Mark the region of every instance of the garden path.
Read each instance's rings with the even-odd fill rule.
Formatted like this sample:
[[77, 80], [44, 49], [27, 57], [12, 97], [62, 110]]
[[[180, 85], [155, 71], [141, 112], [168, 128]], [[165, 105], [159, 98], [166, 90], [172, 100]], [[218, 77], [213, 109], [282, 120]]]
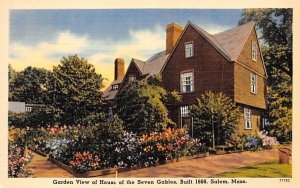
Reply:
[[[164, 165], [136, 170], [126, 172], [118, 173], [118, 177], [210, 177], [216, 174], [222, 173], [233, 169], [247, 166], [265, 162], [273, 160], [278, 160], [278, 151], [276, 148], [271, 150], [266, 150], [255, 152], [251, 152], [249, 151], [240, 153], [236, 153], [224, 155], [212, 155], [208, 157], [195, 159], [191, 160], [177, 162]], [[111, 174], [104, 177], [115, 177], [115, 174]]]
[[33, 152], [33, 156], [32, 160], [29, 165], [29, 166], [33, 171], [33, 173], [31, 177], [36, 178], [36, 177], [43, 178], [48, 178], [46, 177], [53, 178], [61, 178], [74, 177], [73, 175], [64, 170], [60, 168], [56, 165], [50, 162], [47, 158]]
[[[255, 152], [248, 152], [236, 153], [224, 155], [212, 155], [208, 157], [172, 163], [167, 164], [154, 167], [139, 169], [126, 172], [118, 173], [118, 177], [210, 177], [216, 174], [232, 170], [233, 169], [247, 166], [265, 162], [274, 160], [278, 160], [278, 149], [273, 149], [271, 150], [266, 150]], [[32, 177], [74, 177], [73, 175], [53, 164], [45, 158], [35, 153], [29, 167], [33, 168], [33, 173]], [[111, 174], [103, 177], [110, 177], [112, 178], [116, 176], [116, 174]]]

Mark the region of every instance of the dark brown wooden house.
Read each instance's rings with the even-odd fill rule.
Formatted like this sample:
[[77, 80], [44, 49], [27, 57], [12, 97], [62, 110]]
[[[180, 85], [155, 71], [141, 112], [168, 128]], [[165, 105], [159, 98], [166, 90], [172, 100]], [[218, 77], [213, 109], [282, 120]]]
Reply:
[[[132, 59], [121, 84], [123, 84], [136, 79], [140, 79], [148, 75], [155, 74], [161, 74], [164, 87], [170, 91], [177, 90], [182, 96], [182, 100], [167, 105], [171, 119], [180, 127], [193, 128], [193, 121], [189, 115], [189, 109], [192, 104], [196, 104], [196, 99], [206, 91], [221, 92], [232, 98], [235, 103], [242, 108], [241, 120], [238, 126], [238, 132], [241, 134], [249, 134], [258, 131], [261, 125], [263, 112], [266, 108], [266, 72], [263, 60], [261, 54], [254, 23], [248, 23], [226, 31], [212, 35], [189, 21], [184, 28], [174, 23], [168, 25], [166, 31], [166, 50], [155, 55], [145, 62], [140, 60]], [[109, 95], [113, 85], [111, 85], [104, 94]]]

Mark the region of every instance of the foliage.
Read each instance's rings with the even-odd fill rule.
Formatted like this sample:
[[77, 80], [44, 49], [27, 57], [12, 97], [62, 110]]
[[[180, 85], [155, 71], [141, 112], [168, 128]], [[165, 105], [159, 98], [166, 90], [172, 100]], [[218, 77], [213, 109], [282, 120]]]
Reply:
[[53, 105], [55, 112], [60, 119], [60, 123], [64, 124], [65, 123], [71, 125], [77, 124], [81, 124], [86, 121], [86, 117], [93, 115], [98, 115], [103, 113], [103, 105], [104, 101], [100, 90], [103, 86], [102, 83], [103, 79], [101, 75], [95, 72], [95, 67], [87, 61], [87, 60], [76, 55], [73, 56], [65, 57], [64, 56], [61, 60], [59, 65], [54, 67], [50, 78], [48, 81], [47, 90], [49, 94], [50, 98], [49, 104]]
[[52, 151], [51, 156], [56, 159], [72, 167], [77, 172], [84, 172], [97, 169], [105, 169], [115, 167], [147, 166], [166, 163], [167, 160], [176, 159], [185, 156], [193, 155], [204, 151], [203, 147], [197, 139], [193, 139], [188, 136], [186, 130], [181, 129], [175, 130], [167, 129], [160, 133], [155, 132], [139, 137], [135, 134], [126, 132], [123, 132], [121, 140], [115, 139], [112, 137], [106, 137], [106, 139], [100, 139], [96, 138], [96, 134], [91, 134], [98, 131], [98, 126], [90, 128], [88, 127], [81, 131], [77, 137], [73, 137], [71, 141], [67, 142], [62, 147], [53, 143], [53, 145], [57, 146], [56, 151]]
[[194, 136], [202, 140], [200, 141], [208, 146], [213, 146], [213, 150], [216, 144], [219, 145], [224, 145], [226, 142], [235, 131], [236, 129], [236, 124], [238, 123], [240, 116], [240, 110], [236, 107], [231, 99], [222, 93], [214, 93], [210, 91], [202, 95], [197, 99], [198, 103], [197, 105], [193, 105], [190, 113], [194, 120]]
[[262, 131], [258, 133], [259, 138], [263, 141], [261, 141], [262, 143], [262, 147], [265, 149], [272, 149], [273, 146], [279, 145], [279, 143], [275, 137], [273, 137], [267, 136], [268, 132], [266, 132]]
[[260, 149], [262, 144], [262, 141], [258, 135], [251, 135], [253, 136], [248, 136], [246, 137], [245, 148], [246, 150], [255, 151]]
[[9, 73], [10, 77], [9, 82], [9, 101], [20, 101], [28, 103], [37, 103], [35, 104], [44, 103], [46, 100], [47, 94], [45, 88], [49, 72], [45, 69], [37, 68], [29, 66], [22, 71], [20, 72], [16, 72], [11, 68]]
[[21, 177], [28, 177], [31, 173], [31, 169], [27, 166], [30, 161], [31, 157], [31, 153], [25, 150], [26, 146], [25, 142], [26, 136], [26, 131], [23, 129], [18, 128], [14, 128], [9, 130], [8, 154], [8, 177], [12, 178]]
[[80, 152], [76, 152], [74, 156], [73, 155], [73, 160], [69, 162], [69, 164], [74, 171], [77, 172], [81, 173], [89, 171], [98, 169], [99, 167], [100, 157], [99, 159], [98, 155], [92, 155], [89, 151], [85, 151], [81, 153]]
[[166, 163], [166, 160], [178, 159], [180, 157], [188, 156], [196, 154], [204, 151], [204, 150], [198, 139], [193, 139], [189, 137], [186, 130], [184, 129], [171, 130], [169, 127], [162, 132], [154, 132], [147, 135], [142, 135], [140, 139], [142, 148], [142, 157], [141, 155], [142, 166], [148, 166], [158, 164], [156, 163], [162, 164]]
[[27, 166], [30, 161], [31, 157], [31, 153], [25, 154], [20, 151], [23, 150], [22, 148], [13, 142], [9, 142], [8, 147], [8, 177], [11, 178], [24, 177], [28, 177], [31, 173], [31, 169]]
[[268, 107], [266, 117], [270, 125], [267, 129], [270, 135], [277, 137], [280, 142], [291, 141], [292, 123], [292, 90], [293, 68], [292, 56], [293, 52], [292, 47], [292, 37], [293, 39], [292, 26], [293, 14], [292, 9], [245, 9], [242, 15], [242, 19], [240, 20], [240, 24], [250, 21], [254, 21], [262, 36], [261, 37], [263, 43], [262, 48], [262, 53], [265, 63], [268, 76], [268, 82], [267, 95]]
[[167, 109], [165, 105], [171, 95], [176, 99], [174, 92], [173, 95], [167, 92], [161, 85], [161, 76], [150, 76], [140, 81], [134, 81], [122, 87], [122, 88], [118, 93], [115, 100], [116, 112], [120, 118], [124, 121], [126, 131], [135, 133], [139, 135], [146, 134], [155, 131], [160, 131], [167, 127], [168, 124], [172, 124], [172, 122], [169, 118]]

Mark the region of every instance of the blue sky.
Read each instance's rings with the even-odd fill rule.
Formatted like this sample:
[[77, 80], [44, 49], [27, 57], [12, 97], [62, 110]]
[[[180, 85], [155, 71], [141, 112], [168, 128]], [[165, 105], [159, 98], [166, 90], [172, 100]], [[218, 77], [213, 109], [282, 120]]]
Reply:
[[165, 46], [165, 28], [167, 24], [174, 22], [184, 26], [189, 20], [211, 33], [216, 33], [236, 26], [241, 16], [242, 10], [236, 9], [217, 9], [215, 10], [203, 9], [105, 9], [99, 10], [10, 10], [10, 62], [15, 69], [21, 70], [30, 65], [38, 67], [43, 67], [47, 69], [51, 69], [53, 65], [57, 65], [62, 57], [73, 54], [77, 54], [87, 59], [96, 66], [96, 70], [111, 81], [113, 76], [113, 59], [119, 57], [124, 58], [128, 66], [132, 57], [145, 60], [155, 53], [164, 50]]

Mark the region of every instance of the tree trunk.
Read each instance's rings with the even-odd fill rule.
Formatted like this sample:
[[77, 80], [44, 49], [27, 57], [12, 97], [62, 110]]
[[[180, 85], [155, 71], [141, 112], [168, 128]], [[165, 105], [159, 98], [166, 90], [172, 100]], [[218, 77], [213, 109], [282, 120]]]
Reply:
[[213, 149], [215, 149], [215, 138], [214, 127], [214, 123], [213, 122], [214, 116], [212, 115], [211, 119], [212, 131], [212, 135], [213, 145]]

